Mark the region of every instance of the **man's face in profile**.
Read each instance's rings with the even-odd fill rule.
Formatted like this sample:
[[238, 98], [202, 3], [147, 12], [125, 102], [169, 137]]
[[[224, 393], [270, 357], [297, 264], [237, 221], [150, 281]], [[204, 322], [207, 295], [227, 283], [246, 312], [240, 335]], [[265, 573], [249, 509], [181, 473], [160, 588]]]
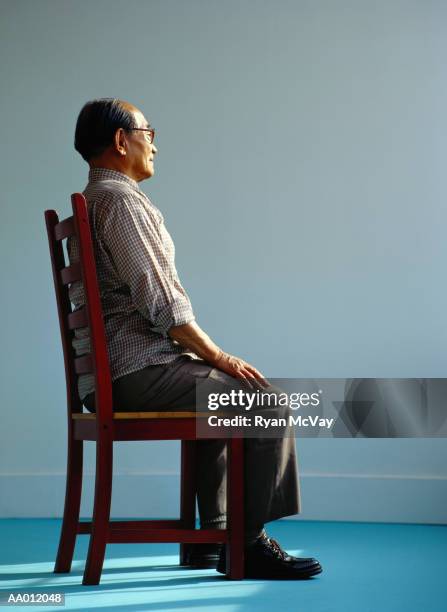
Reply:
[[[151, 144], [151, 136], [149, 131], [136, 129], [126, 133], [127, 149], [127, 160], [129, 172], [136, 181], [140, 181], [154, 176], [154, 156], [158, 152], [153, 142]], [[132, 105], [125, 103], [122, 105], [131, 113], [134, 118], [135, 128], [140, 128], [147, 129], [151, 127], [142, 112]]]

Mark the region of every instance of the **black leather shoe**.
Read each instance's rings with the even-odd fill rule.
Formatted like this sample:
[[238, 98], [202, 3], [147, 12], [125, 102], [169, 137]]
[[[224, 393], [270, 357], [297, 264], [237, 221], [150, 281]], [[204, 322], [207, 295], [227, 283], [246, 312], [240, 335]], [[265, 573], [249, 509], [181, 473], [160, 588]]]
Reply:
[[208, 543], [203, 544], [192, 544], [188, 549], [186, 560], [186, 565], [183, 567], [191, 567], [197, 569], [215, 569], [217, 565], [221, 548], [221, 544]]
[[[312, 558], [301, 558], [293, 557], [283, 550], [276, 540], [269, 538], [265, 535], [257, 540], [256, 542], [245, 549], [245, 578], [273, 579], [307, 579], [322, 572], [322, 567], [316, 559]], [[216, 571], [226, 574], [226, 549], [223, 545]]]

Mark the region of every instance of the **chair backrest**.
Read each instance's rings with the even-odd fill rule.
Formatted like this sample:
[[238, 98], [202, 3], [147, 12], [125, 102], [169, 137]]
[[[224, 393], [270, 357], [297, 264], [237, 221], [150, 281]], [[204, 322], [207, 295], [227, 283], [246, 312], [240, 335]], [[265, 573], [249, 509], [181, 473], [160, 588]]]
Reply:
[[[45, 217], [49, 244], [63, 350], [66, 380], [68, 417], [71, 424], [73, 413], [82, 412], [82, 404], [79, 397], [77, 386], [78, 375], [90, 373], [95, 377], [95, 404], [98, 428], [107, 423], [111, 423], [113, 418], [111, 378], [102, 309], [98, 285], [92, 240], [86, 200], [82, 194], [75, 193], [71, 196], [73, 215], [60, 222], [56, 210], [45, 210]], [[91, 353], [77, 357], [73, 346], [74, 330], [85, 327], [89, 330]], [[83, 307], [73, 310], [69, 297], [68, 285], [79, 280], [84, 288], [85, 303]], [[79, 261], [66, 264], [63, 247], [63, 240], [73, 236], [77, 239], [79, 254]]]

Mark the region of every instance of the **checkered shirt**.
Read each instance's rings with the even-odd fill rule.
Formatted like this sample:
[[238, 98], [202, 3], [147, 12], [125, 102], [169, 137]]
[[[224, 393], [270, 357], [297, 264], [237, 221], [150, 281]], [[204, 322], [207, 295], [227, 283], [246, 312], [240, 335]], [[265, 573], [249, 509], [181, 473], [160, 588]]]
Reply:
[[[171, 327], [185, 324], [195, 319], [189, 298], [181, 284], [174, 263], [175, 250], [173, 242], [164, 224], [163, 216], [139, 187], [137, 182], [122, 173], [110, 169], [96, 168], [90, 170], [88, 185], [83, 193], [87, 201], [110, 363], [112, 380], [150, 365], [167, 364], [182, 354], [196, 355], [184, 349], [166, 334]], [[72, 343], [77, 356], [91, 352], [88, 328], [76, 329]], [[78, 377], [78, 389], [81, 400], [95, 390], [93, 374], [85, 374]], [[69, 297], [76, 310], [85, 304], [82, 283], [77, 282], [70, 284]], [[66, 243], [70, 264], [78, 261], [79, 255], [76, 237], [70, 237]]]

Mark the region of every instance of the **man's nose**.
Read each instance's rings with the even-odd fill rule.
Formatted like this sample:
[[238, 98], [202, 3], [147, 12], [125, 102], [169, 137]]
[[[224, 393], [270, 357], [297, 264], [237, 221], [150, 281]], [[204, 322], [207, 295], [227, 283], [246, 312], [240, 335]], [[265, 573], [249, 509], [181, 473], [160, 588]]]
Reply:
[[150, 145], [152, 146], [152, 152], [154, 155], [158, 153], [158, 151], [154, 144]]

